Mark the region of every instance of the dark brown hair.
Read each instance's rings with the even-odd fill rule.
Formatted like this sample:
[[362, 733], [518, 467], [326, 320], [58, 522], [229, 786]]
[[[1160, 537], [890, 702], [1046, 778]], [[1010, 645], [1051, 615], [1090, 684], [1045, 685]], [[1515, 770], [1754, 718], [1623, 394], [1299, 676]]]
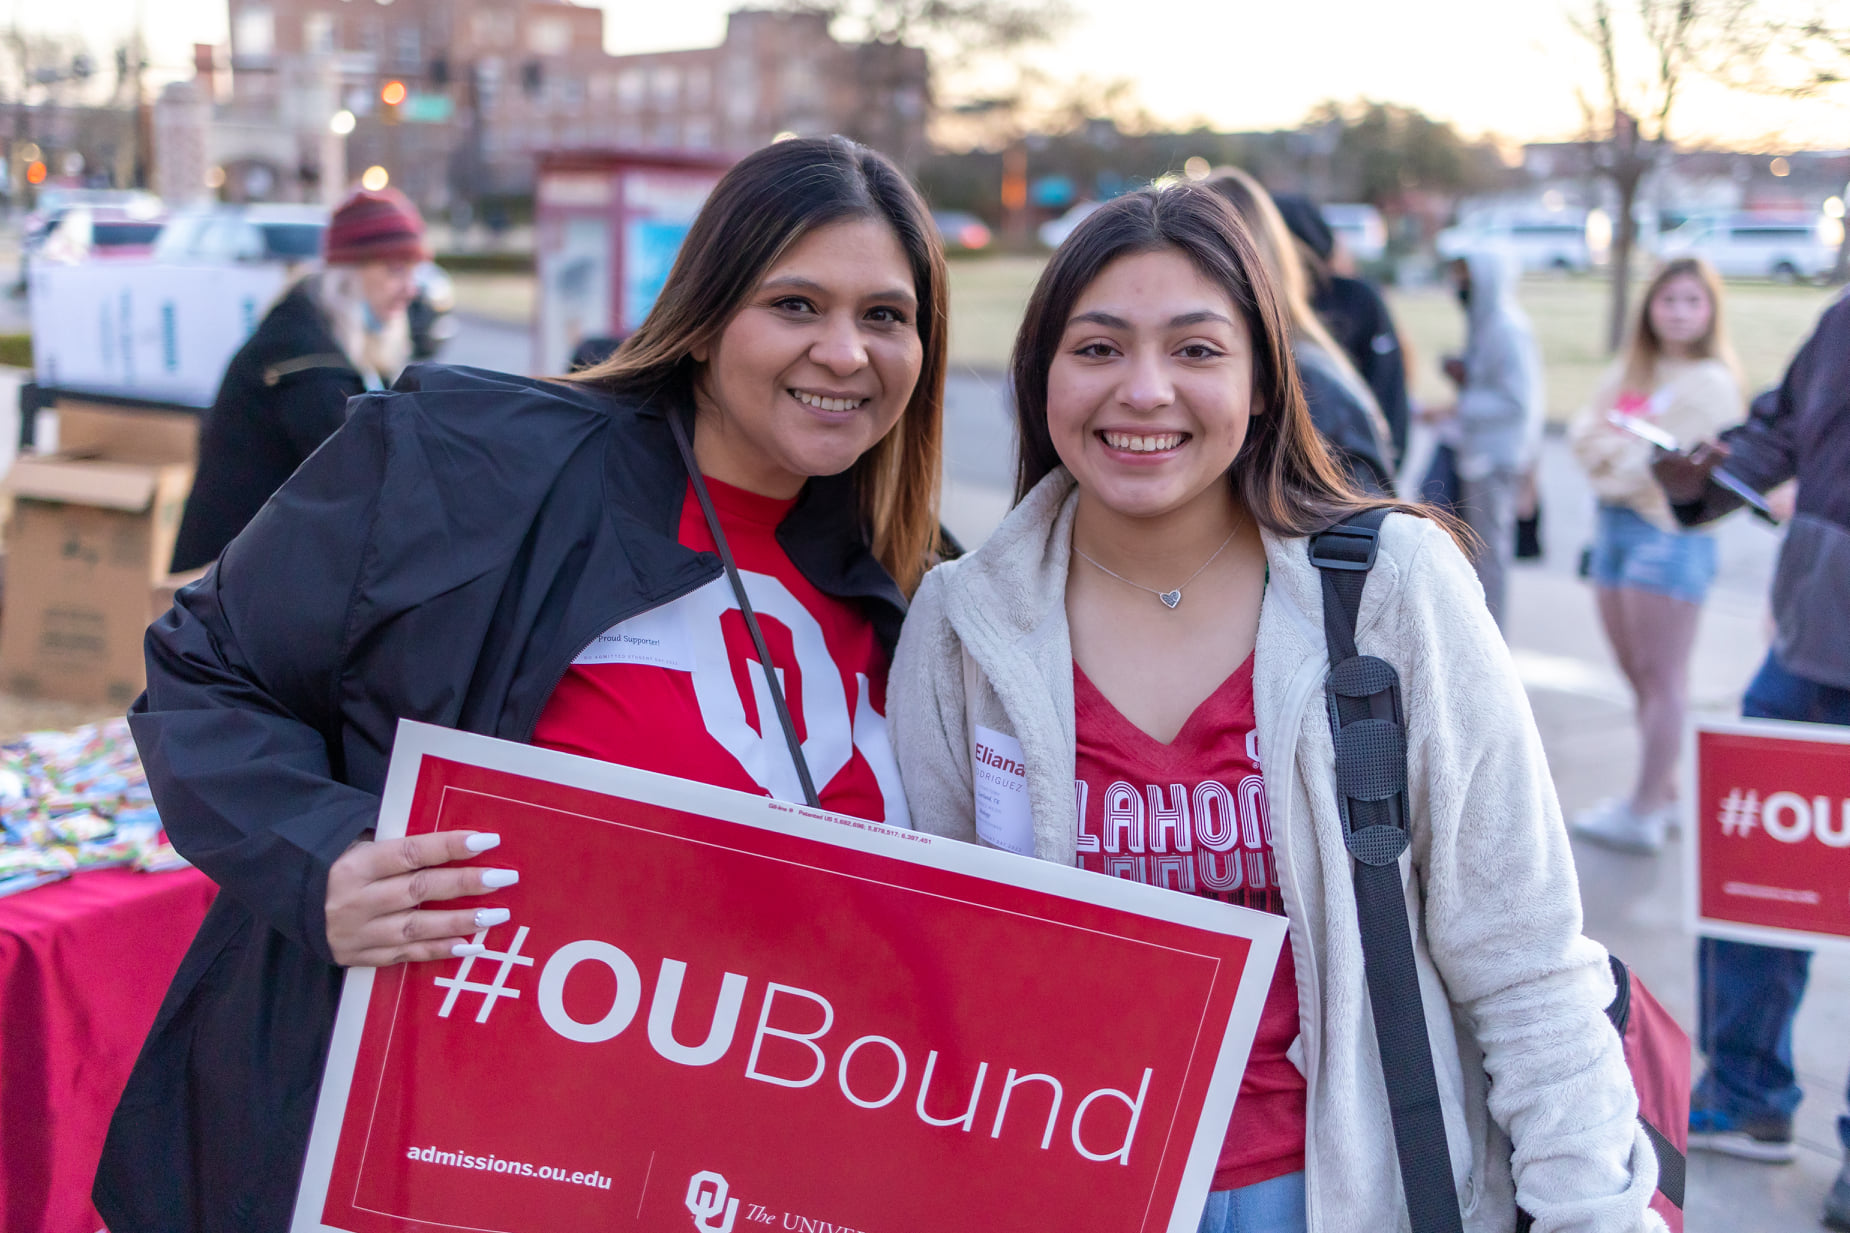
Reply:
[[1047, 424], [1048, 374], [1060, 340], [1079, 297], [1111, 262], [1132, 254], [1177, 250], [1230, 299], [1245, 327], [1253, 352], [1253, 402], [1247, 435], [1228, 473], [1238, 495], [1258, 525], [1278, 535], [1304, 536], [1363, 509], [1385, 506], [1432, 517], [1431, 509], [1368, 496], [1352, 486], [1313, 425], [1291, 354], [1287, 321], [1250, 234], [1228, 204], [1217, 193], [1192, 185], [1138, 191], [1114, 200], [1088, 217], [1057, 250], [1035, 287], [1015, 343], [1012, 362], [1020, 452], [1016, 497], [1018, 501], [1060, 463]]
[[688, 406], [699, 367], [691, 354], [714, 343], [788, 247], [819, 226], [868, 217], [889, 224], [907, 257], [914, 283], [923, 364], [911, 398], [895, 428], [851, 468], [870, 549], [908, 595], [915, 589], [937, 546], [937, 514], [947, 333], [946, 270], [941, 241], [920, 194], [884, 156], [840, 136], [783, 140], [752, 153], [730, 168], [703, 205], [647, 318], [611, 358], [563, 379], [599, 385], [624, 394], [667, 397]]

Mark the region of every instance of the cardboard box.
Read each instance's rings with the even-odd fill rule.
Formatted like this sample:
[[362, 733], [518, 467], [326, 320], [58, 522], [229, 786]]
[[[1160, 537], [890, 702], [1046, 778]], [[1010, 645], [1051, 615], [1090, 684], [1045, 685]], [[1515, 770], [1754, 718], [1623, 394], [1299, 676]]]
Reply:
[[57, 455], [18, 459], [5, 485], [14, 506], [7, 534], [7, 590], [4, 620], [0, 620], [0, 689], [25, 696], [126, 705], [144, 688], [142, 639], [167, 568], [192, 479], [195, 429], [188, 418], [110, 408], [60, 407], [61, 443], [68, 447]]
[[133, 463], [196, 463], [200, 417], [196, 412], [128, 407], [61, 397], [53, 405], [58, 417], [58, 455], [70, 457], [104, 458]]

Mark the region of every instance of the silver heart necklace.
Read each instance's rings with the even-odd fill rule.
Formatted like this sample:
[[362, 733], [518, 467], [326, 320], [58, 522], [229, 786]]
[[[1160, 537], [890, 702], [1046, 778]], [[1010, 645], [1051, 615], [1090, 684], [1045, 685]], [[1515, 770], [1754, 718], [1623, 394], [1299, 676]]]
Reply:
[[1104, 573], [1124, 583], [1157, 596], [1166, 608], [1173, 610], [1179, 606], [1184, 588], [1189, 585], [1204, 572], [1232, 541], [1238, 530], [1237, 525], [1225, 540], [1189, 578], [1172, 590], [1161, 591], [1127, 578], [1102, 564], [1074, 544], [1072, 551]]

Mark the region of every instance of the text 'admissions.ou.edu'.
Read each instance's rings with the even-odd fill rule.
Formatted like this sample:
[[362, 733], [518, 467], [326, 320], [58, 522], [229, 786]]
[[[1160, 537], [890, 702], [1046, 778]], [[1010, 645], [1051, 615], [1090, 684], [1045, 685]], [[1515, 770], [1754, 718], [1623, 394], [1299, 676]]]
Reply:
[[482, 1156], [430, 1147], [413, 1147], [407, 1148], [407, 1159], [459, 1168], [536, 1178], [609, 1190], [613, 1179], [594, 1170], [587, 1172], [509, 1160], [493, 1155]]

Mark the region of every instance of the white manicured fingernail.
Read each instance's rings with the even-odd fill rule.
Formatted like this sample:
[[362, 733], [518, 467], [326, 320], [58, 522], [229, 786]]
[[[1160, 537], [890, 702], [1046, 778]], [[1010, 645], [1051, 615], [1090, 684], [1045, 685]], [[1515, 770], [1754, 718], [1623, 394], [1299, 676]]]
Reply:
[[518, 871], [507, 869], [486, 869], [481, 871], [481, 878], [483, 886], [490, 889], [497, 889], [513, 885], [518, 881], [519, 875]]
[[487, 949], [485, 945], [474, 943], [455, 943], [451, 952], [454, 957], [460, 958], [483, 955]]
[[486, 908], [477, 910], [474, 914], [474, 924], [477, 929], [488, 929], [506, 923], [510, 918], [510, 910], [503, 908]]
[[499, 845], [501, 838], [497, 833], [485, 832], [480, 832], [470, 835], [465, 841], [465, 847], [472, 852], [480, 853], [491, 849]]

